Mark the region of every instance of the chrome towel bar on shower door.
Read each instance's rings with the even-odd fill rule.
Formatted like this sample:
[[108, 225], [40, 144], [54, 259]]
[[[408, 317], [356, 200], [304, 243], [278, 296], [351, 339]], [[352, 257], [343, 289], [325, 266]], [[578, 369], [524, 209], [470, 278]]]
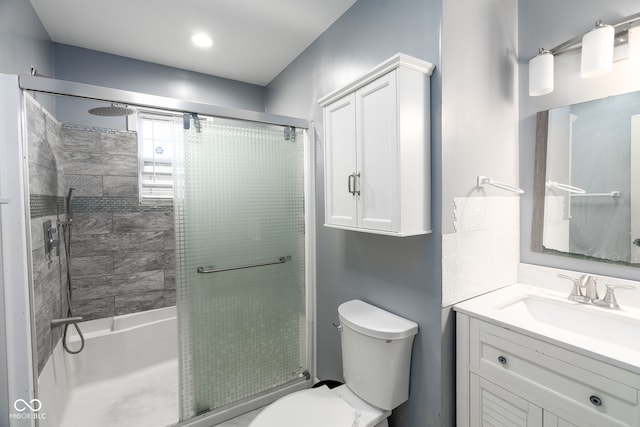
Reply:
[[282, 264], [286, 262], [291, 259], [291, 256], [283, 256], [279, 257], [277, 261], [256, 264], [241, 266], [214, 269], [213, 266], [205, 267], [197, 267], [197, 273], [205, 274], [244, 269], [251, 268], [273, 265]]

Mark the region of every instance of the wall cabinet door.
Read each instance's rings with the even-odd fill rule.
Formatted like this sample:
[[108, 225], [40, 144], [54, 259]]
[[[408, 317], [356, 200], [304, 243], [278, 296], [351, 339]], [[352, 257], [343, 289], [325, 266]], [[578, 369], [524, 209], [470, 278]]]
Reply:
[[470, 377], [470, 427], [543, 427], [543, 412], [541, 408], [518, 396], [472, 373]]
[[355, 227], [357, 223], [356, 204], [355, 186], [356, 162], [356, 125], [355, 94], [351, 94], [326, 107], [324, 111], [325, 137], [325, 223], [334, 225]]
[[356, 92], [357, 164], [359, 191], [357, 195], [357, 205], [358, 225], [364, 228], [378, 230], [399, 231], [400, 196], [398, 170], [398, 143], [396, 81], [396, 72], [394, 71], [365, 86]]

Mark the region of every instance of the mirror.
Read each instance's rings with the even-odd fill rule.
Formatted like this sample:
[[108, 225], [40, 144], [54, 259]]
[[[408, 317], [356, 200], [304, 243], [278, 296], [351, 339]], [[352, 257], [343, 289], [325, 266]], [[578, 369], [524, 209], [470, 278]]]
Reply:
[[534, 184], [534, 217], [532, 243], [533, 250], [619, 263], [640, 265], [640, 92], [635, 92], [563, 107], [537, 113], [536, 158]]

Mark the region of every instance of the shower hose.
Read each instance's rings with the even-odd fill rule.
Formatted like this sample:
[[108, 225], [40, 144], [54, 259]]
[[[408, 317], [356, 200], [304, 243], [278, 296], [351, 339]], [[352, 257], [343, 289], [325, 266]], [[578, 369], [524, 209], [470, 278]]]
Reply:
[[[67, 289], [66, 296], [68, 309], [67, 313], [67, 317], [73, 317], [71, 302], [72, 283], [70, 262], [71, 256], [71, 223], [67, 223], [62, 225], [62, 231], [66, 262], [67, 272], [67, 284], [66, 282]], [[72, 354], [77, 354], [81, 352], [85, 345], [85, 339], [76, 321], [71, 323], [75, 328], [80, 338], [81, 344], [79, 349], [75, 350], [70, 349], [67, 344], [67, 334], [69, 326], [69, 323], [65, 323], [62, 341], [63, 348], [66, 352]]]

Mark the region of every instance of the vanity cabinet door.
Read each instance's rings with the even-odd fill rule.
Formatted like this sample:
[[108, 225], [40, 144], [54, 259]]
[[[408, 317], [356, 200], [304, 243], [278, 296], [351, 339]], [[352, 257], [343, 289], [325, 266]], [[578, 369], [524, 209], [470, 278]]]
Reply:
[[565, 419], [559, 417], [555, 415], [548, 411], [543, 411], [543, 427], [578, 427], [577, 425], [572, 423]]
[[[543, 412], [541, 408], [493, 383], [475, 374], [470, 374], [470, 427], [543, 427]], [[566, 427], [561, 424], [557, 427]]]
[[640, 374], [574, 351], [458, 312], [456, 320], [457, 410], [457, 427], [466, 427], [484, 425], [506, 425], [482, 421], [497, 408], [503, 408], [503, 414], [514, 419], [513, 425], [528, 425], [519, 422], [533, 415], [536, 407], [543, 409], [541, 415], [544, 427], [640, 427]]

